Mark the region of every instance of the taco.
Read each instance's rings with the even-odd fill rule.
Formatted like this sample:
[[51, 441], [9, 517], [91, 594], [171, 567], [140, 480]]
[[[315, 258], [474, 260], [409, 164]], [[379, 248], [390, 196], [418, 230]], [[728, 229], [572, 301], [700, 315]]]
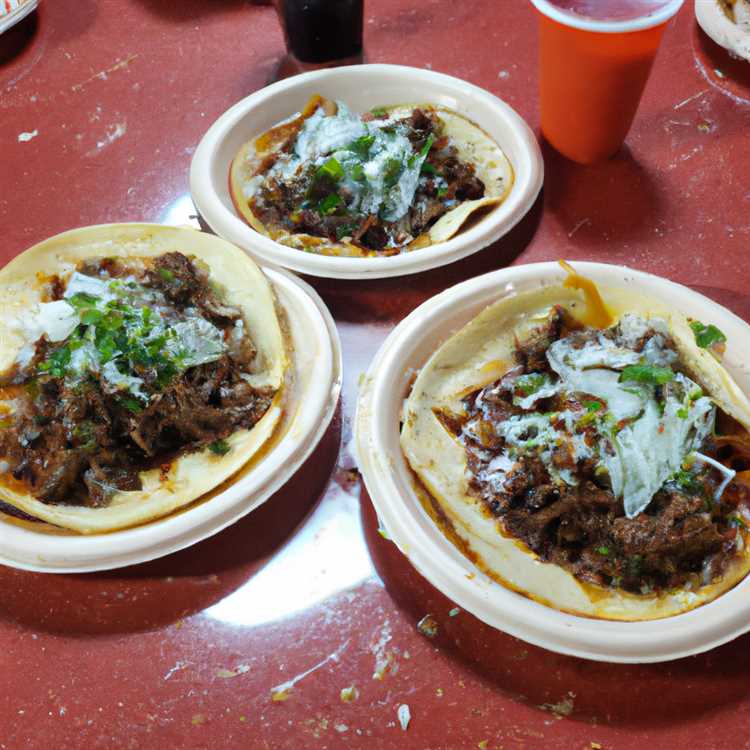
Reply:
[[506, 297], [491, 306], [443, 344], [419, 373], [404, 408], [401, 447], [417, 478], [424, 505], [448, 537], [486, 573], [509, 588], [560, 611], [613, 620], [649, 620], [674, 615], [713, 600], [745, 577], [749, 570], [750, 491], [746, 484], [750, 403], [717, 358], [726, 342], [721, 331], [629, 290], [595, 286], [590, 281], [571, 274], [566, 283]]
[[218, 238], [190, 230], [143, 224], [94, 226], [61, 234], [22, 253], [0, 272], [0, 500], [16, 512], [81, 533], [107, 532], [151, 521], [190, 504], [231, 477], [268, 443], [279, 420], [287, 357], [272, 290], [264, 275], [245, 253]]
[[314, 96], [302, 112], [242, 146], [230, 167], [229, 186], [235, 208], [251, 227], [281, 244], [318, 254], [359, 257], [395, 254], [446, 241], [459, 232], [469, 219], [500, 205], [512, 187], [514, 170], [498, 145], [479, 127], [460, 114], [433, 105], [382, 107], [361, 115], [352, 113], [345, 104]]

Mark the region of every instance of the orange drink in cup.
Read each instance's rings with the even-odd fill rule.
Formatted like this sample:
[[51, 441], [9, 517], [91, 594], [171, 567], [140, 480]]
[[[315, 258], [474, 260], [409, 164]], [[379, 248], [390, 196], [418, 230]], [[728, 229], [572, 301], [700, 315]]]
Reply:
[[531, 0], [537, 11], [539, 25], [541, 130], [548, 142], [562, 154], [579, 163], [590, 164], [612, 156], [620, 147], [629, 131], [666, 25], [682, 5], [683, 0]]

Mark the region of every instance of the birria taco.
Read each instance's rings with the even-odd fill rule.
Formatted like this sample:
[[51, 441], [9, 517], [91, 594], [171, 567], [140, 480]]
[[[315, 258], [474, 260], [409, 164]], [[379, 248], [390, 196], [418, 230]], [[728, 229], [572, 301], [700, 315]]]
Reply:
[[614, 620], [646, 620], [674, 615], [710, 601], [738, 583], [749, 571], [750, 493], [746, 485], [749, 451], [750, 402], [718, 360], [725, 340], [721, 331], [627, 289], [600, 287], [572, 273], [565, 283], [502, 298], [446, 341], [419, 373], [405, 406], [401, 442], [428, 511], [450, 539], [485, 572], [508, 587], [561, 611]]
[[252, 228], [284, 245], [319, 254], [358, 257], [395, 254], [446, 241], [459, 232], [469, 219], [502, 203], [513, 184], [513, 169], [498, 145], [479, 127], [458, 113], [431, 105], [378, 108], [359, 116], [342, 104], [314, 96], [301, 113], [245, 144], [234, 158], [230, 170], [230, 190], [236, 209]]
[[268, 442], [280, 417], [286, 355], [272, 288], [248, 255], [218, 238], [190, 230], [133, 224], [92, 227], [65, 233], [25, 251], [0, 272], [0, 501], [25, 515], [82, 533], [106, 532], [157, 519], [191, 503], [233, 476]]

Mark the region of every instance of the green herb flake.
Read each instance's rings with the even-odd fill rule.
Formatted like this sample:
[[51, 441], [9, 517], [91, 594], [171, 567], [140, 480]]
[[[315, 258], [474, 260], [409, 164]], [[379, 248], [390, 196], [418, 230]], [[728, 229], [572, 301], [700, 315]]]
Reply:
[[376, 117], [385, 117], [388, 113], [386, 107], [377, 107], [370, 110], [371, 114]]
[[624, 368], [619, 378], [619, 382], [640, 382], [655, 385], [662, 385], [674, 380], [674, 372], [668, 367], [645, 365], [640, 365], [632, 365]]
[[690, 326], [694, 333], [696, 344], [701, 348], [707, 349], [716, 344], [721, 344], [727, 341], [725, 334], [713, 324], [706, 325], [697, 320], [691, 322]]
[[143, 410], [143, 406], [137, 399], [128, 397], [119, 397], [118, 402], [122, 407], [135, 414], [139, 413]]
[[387, 190], [395, 186], [398, 182], [404, 167], [400, 159], [394, 157], [386, 160], [384, 167], [384, 185]]
[[227, 454], [231, 449], [227, 441], [222, 439], [218, 439], [208, 445], [209, 450], [215, 454], [222, 456]]
[[545, 384], [546, 380], [544, 375], [537, 373], [530, 373], [519, 376], [515, 382], [515, 387], [521, 391], [525, 396], [529, 396], [537, 392]]
[[354, 224], [344, 224], [336, 227], [335, 233], [338, 240], [340, 240], [346, 237], [351, 237], [358, 226]]
[[375, 135], [370, 134], [359, 137], [348, 146], [348, 150], [352, 151], [362, 158], [366, 158], [369, 154], [370, 149], [375, 141]]
[[98, 300], [98, 298], [84, 292], [80, 292], [66, 299], [68, 303], [78, 310], [94, 306]]
[[608, 556], [610, 553], [610, 549], [606, 546], [601, 546], [596, 548], [596, 552], [601, 555], [604, 556]]
[[422, 174], [437, 175], [438, 173], [437, 169], [429, 162], [426, 161], [422, 164], [421, 171]]
[[447, 187], [442, 187], [437, 190], [437, 196], [438, 198], [442, 198], [446, 196], [449, 192]]
[[64, 346], [50, 353], [48, 358], [39, 365], [39, 371], [51, 375], [49, 376], [61, 378], [64, 377], [71, 359], [71, 350], [68, 346]]
[[104, 316], [104, 313], [94, 308], [89, 308], [82, 311], [80, 315], [80, 320], [83, 325], [95, 325], [99, 323]]
[[679, 409], [678, 409], [676, 413], [679, 418], [684, 420], [689, 418], [689, 411], [687, 407], [683, 407]]
[[164, 268], [159, 268], [158, 273], [161, 279], [166, 282], [171, 282], [175, 279], [175, 275], [171, 270]]
[[319, 167], [316, 173], [316, 178], [328, 178], [336, 182], [337, 182], [344, 178], [345, 174], [342, 166], [338, 160], [334, 157], [331, 157]]
[[594, 413], [599, 411], [603, 408], [603, 404], [598, 401], [592, 401], [584, 403], [584, 405], [588, 413]]
[[336, 193], [331, 193], [322, 200], [319, 205], [318, 210], [321, 215], [329, 215], [335, 212], [343, 203], [342, 198]]

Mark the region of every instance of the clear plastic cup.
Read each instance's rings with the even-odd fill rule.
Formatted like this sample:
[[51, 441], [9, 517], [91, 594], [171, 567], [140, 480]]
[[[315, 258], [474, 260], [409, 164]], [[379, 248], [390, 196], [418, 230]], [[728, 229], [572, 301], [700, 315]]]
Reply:
[[590, 164], [612, 156], [621, 146], [630, 128], [666, 25], [681, 7], [683, 0], [531, 0], [537, 11], [539, 22], [541, 128], [546, 140], [565, 156], [579, 163]]

